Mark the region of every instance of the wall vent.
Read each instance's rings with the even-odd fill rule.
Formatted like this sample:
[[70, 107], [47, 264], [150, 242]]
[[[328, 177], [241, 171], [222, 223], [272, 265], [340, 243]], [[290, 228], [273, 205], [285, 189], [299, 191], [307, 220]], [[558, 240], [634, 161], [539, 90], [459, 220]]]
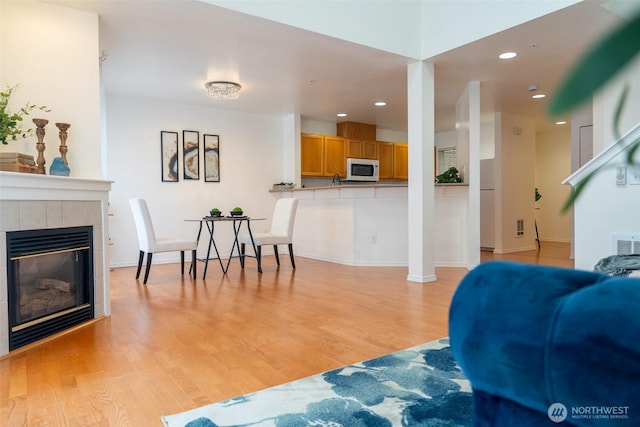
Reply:
[[524, 219], [520, 218], [519, 217], [516, 221], [516, 237], [523, 237], [524, 235]]
[[612, 250], [613, 254], [618, 255], [623, 255], [640, 254], [640, 234], [613, 233], [613, 244]]

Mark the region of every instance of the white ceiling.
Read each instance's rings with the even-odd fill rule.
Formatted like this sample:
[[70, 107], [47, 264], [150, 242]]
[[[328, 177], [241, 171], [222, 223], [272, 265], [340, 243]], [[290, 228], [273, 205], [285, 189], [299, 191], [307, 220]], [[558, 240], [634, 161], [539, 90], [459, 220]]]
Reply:
[[[197, 105], [263, 114], [300, 113], [303, 119], [337, 123], [336, 112], [348, 112], [346, 120], [374, 124], [381, 128], [407, 131], [407, 110], [406, 67], [411, 59], [192, 0], [168, 1], [51, 0], [50, 2], [97, 13], [100, 17], [100, 49], [109, 53], [101, 68], [106, 92], [133, 95], [175, 103]], [[589, 0], [434, 57], [436, 80], [436, 130], [454, 129], [453, 112], [456, 101], [468, 81], [481, 81], [482, 113], [501, 111], [535, 117], [539, 131], [552, 126], [544, 113], [546, 100], [532, 100], [529, 85], [538, 84], [539, 92], [550, 93], [581, 52], [604, 31], [619, 22], [619, 18], [601, 6], [601, 1]], [[208, 79], [239, 81], [243, 86], [239, 99], [231, 101], [213, 100], [207, 94], [203, 84]], [[504, 50], [516, 50], [520, 55], [507, 63], [496, 58]], [[386, 100], [387, 107], [373, 107], [373, 101]]]

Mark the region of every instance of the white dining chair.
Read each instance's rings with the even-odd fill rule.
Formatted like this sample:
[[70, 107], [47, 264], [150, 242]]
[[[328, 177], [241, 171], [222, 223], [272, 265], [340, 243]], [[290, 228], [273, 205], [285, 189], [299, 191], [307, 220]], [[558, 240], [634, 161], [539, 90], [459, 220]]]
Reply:
[[137, 280], [140, 274], [145, 252], [147, 256], [146, 268], [143, 283], [146, 284], [148, 279], [153, 255], [155, 253], [180, 251], [181, 257], [181, 272], [184, 276], [184, 252], [190, 250], [192, 253], [192, 265], [193, 277], [196, 278], [196, 266], [197, 262], [196, 258], [197, 240], [177, 237], [166, 237], [158, 238], [155, 234], [153, 225], [147, 204], [145, 200], [140, 198], [133, 198], [129, 200], [137, 230], [140, 251], [136, 275]]
[[274, 210], [270, 232], [258, 233], [252, 233], [253, 242], [250, 235], [244, 235], [240, 237], [241, 249], [241, 261], [242, 267], [244, 267], [245, 247], [247, 244], [253, 246], [255, 243], [255, 257], [257, 261], [258, 272], [262, 273], [261, 258], [261, 247], [264, 245], [273, 245], [276, 262], [278, 266], [280, 265], [278, 251], [278, 245], [288, 245], [289, 254], [292, 266], [295, 270], [295, 264], [292, 241], [295, 218], [297, 209], [298, 199], [292, 198], [283, 198], [277, 200]]

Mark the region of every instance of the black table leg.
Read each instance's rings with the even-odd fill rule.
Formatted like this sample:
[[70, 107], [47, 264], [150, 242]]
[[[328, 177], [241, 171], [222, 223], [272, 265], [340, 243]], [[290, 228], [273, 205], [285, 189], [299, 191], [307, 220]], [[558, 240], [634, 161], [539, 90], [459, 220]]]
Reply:
[[205, 266], [203, 276], [203, 281], [206, 277], [207, 270], [208, 264], [210, 257], [211, 246], [213, 245], [215, 252], [223, 273], [227, 273], [226, 272], [222, 263], [219, 252], [216, 245], [214, 237], [214, 232], [215, 228], [214, 221], [207, 221], [207, 227], [209, 231], [210, 235], [209, 243], [208, 247], [207, 254], [205, 261]]

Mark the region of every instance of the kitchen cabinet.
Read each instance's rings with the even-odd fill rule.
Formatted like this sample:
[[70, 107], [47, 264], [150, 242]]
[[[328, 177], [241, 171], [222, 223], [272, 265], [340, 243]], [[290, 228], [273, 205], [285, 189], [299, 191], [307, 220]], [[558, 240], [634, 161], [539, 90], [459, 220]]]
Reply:
[[342, 179], [346, 178], [346, 158], [352, 158], [375, 159], [379, 160], [379, 179], [395, 179], [404, 180], [408, 179], [408, 144], [378, 141], [377, 142], [354, 138], [348, 138], [340, 136], [301, 133], [301, 176], [306, 177], [332, 177], [337, 173]]
[[394, 163], [394, 144], [391, 142], [377, 142], [377, 146], [379, 165], [379, 179], [393, 179]]
[[324, 176], [324, 163], [325, 159], [324, 154], [324, 135], [301, 134], [301, 176], [319, 177]]
[[342, 178], [346, 178], [346, 139], [342, 137], [323, 135], [301, 134], [301, 175], [311, 177], [333, 177], [336, 173]]
[[375, 125], [361, 123], [351, 122], [342, 122], [337, 124], [337, 135], [343, 137], [350, 139], [356, 140], [367, 141], [375, 141], [376, 139], [377, 130]]
[[376, 126], [367, 124], [351, 122], [342, 122], [337, 124], [337, 135], [346, 138], [347, 143], [346, 152], [346, 158], [378, 159], [376, 139]]
[[378, 159], [377, 147], [377, 143], [374, 141], [369, 141], [354, 139], [346, 139], [347, 147], [347, 152], [346, 157], [351, 158]]
[[324, 176], [334, 176], [334, 174], [338, 174], [342, 178], [346, 178], [346, 139], [341, 137], [325, 136], [324, 141], [324, 154], [325, 158], [324, 167]]
[[393, 143], [393, 179], [408, 179], [408, 144], [398, 143]]
[[383, 142], [379, 141], [377, 145], [379, 165], [379, 175], [380, 179], [400, 179], [404, 180], [408, 179], [408, 144], [404, 143]]

